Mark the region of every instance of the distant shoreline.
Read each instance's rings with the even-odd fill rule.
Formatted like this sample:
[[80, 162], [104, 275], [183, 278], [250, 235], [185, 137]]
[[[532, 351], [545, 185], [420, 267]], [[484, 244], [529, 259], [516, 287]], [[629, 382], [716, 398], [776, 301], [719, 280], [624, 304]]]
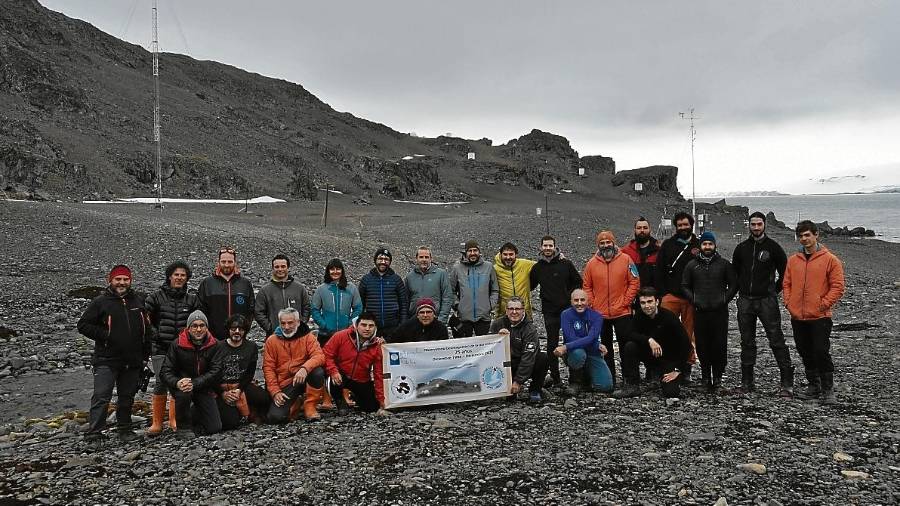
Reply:
[[815, 196], [830, 196], [853, 195], [889, 195], [900, 194], [900, 191], [887, 191], [885, 192], [855, 192], [833, 193], [790, 194], [786, 193], [770, 194], [748, 195], [743, 195], [699, 196], [696, 198], [699, 200], [715, 199], [744, 198], [761, 198], [784, 197], [790, 196], [792, 197]]

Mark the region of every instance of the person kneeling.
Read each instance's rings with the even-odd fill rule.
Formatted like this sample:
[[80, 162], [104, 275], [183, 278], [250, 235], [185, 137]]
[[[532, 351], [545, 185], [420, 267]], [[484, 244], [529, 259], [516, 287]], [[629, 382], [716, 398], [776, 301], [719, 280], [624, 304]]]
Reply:
[[317, 405], [322, 397], [324, 381], [324, 355], [316, 337], [305, 323], [300, 321], [300, 314], [295, 308], [285, 308], [278, 312], [279, 325], [273, 334], [265, 340], [263, 370], [267, 388], [273, 400], [268, 415], [268, 423], [280, 424], [296, 418], [300, 408], [299, 397], [304, 393], [304, 400], [302, 404], [303, 414], [307, 421], [320, 420]]
[[342, 393], [345, 388], [351, 391], [358, 407], [367, 413], [375, 412], [379, 415], [386, 415], [384, 408], [383, 367], [381, 346], [382, 340], [376, 336], [376, 322], [374, 313], [366, 311], [361, 314], [354, 325], [334, 334], [324, 348], [326, 368], [331, 380], [331, 394], [338, 407], [338, 414], [342, 416], [349, 414], [349, 408]]
[[509, 337], [511, 357], [511, 366], [513, 377], [511, 392], [514, 395], [518, 394], [525, 382], [531, 379], [529, 390], [529, 402], [536, 403], [542, 403], [542, 390], [549, 363], [547, 354], [540, 351], [538, 334], [532, 322], [527, 317], [522, 299], [517, 296], [513, 296], [508, 299], [506, 306], [506, 316], [494, 320], [491, 324], [489, 332]]
[[600, 313], [589, 307], [586, 291], [576, 288], [571, 295], [571, 307], [561, 313], [561, 328], [564, 342], [552, 352], [558, 357], [565, 356], [570, 372], [568, 395], [575, 395], [580, 377], [587, 376], [590, 386], [585, 385], [586, 390], [592, 389], [602, 392], [611, 392], [613, 388], [613, 379], [609, 368], [603, 358], [607, 351], [606, 347], [600, 343], [600, 335], [604, 319]]
[[254, 382], [258, 359], [258, 348], [255, 342], [245, 339], [250, 324], [242, 314], [234, 314], [225, 322], [229, 338], [217, 344], [218, 352], [217, 361], [221, 363], [220, 394], [217, 401], [220, 416], [224, 430], [236, 429], [244, 420], [259, 420], [268, 412], [271, 400], [267, 392]]
[[637, 293], [641, 311], [635, 313], [631, 334], [626, 342], [620, 345], [620, 350], [625, 387], [612, 393], [616, 398], [634, 397], [640, 395], [639, 380], [639, 363], [643, 362], [647, 368], [661, 373], [659, 380], [662, 395], [667, 398], [680, 397], [681, 371], [686, 370], [691, 353], [690, 341], [686, 331], [676, 315], [660, 306], [656, 290], [652, 287], [644, 287]]
[[215, 359], [217, 353], [216, 340], [210, 332], [208, 319], [202, 311], [196, 310], [188, 316], [187, 325], [172, 344], [163, 362], [160, 373], [162, 379], [170, 388], [175, 401], [177, 430], [176, 435], [183, 438], [190, 438], [196, 435], [208, 435], [221, 431], [222, 425], [216, 403], [216, 395], [214, 389], [221, 369], [220, 362]]

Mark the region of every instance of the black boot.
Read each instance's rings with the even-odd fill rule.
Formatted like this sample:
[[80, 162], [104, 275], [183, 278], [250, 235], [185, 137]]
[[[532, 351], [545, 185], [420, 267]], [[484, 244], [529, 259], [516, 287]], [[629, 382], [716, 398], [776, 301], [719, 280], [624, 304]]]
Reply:
[[824, 405], [836, 405], [837, 401], [833, 387], [833, 372], [823, 373], [821, 375], [821, 403]]
[[807, 378], [808, 384], [805, 390], [797, 394], [797, 397], [804, 400], [817, 400], [821, 393], [821, 381], [817, 370], [812, 370], [808, 369], [804, 372]]
[[687, 364], [682, 372], [680, 376], [680, 380], [683, 387], [688, 387], [692, 386], [693, 382], [692, 373], [692, 364]]
[[735, 389], [734, 393], [737, 395], [750, 395], [755, 391], [754, 376], [754, 365], [742, 365], [741, 370], [741, 385]]
[[780, 368], [780, 385], [779, 396], [787, 398], [793, 397], [794, 371], [793, 366], [790, 365]]
[[618, 399], [636, 397], [640, 395], [640, 388], [638, 384], [634, 382], [625, 381], [623, 386], [619, 389], [617, 389], [612, 393], [612, 397]]
[[717, 394], [721, 392], [722, 373], [714, 373], [712, 376], [712, 380], [709, 389], [712, 394]]
[[330, 389], [331, 396], [333, 401], [337, 408], [337, 412], [338, 416], [346, 416], [349, 414], [350, 410], [349, 406], [343, 394], [343, 389], [337, 388], [332, 385], [333, 388]]
[[712, 393], [713, 389], [712, 384], [712, 376], [711, 367], [701, 363], [701, 386], [706, 389], [707, 393]]

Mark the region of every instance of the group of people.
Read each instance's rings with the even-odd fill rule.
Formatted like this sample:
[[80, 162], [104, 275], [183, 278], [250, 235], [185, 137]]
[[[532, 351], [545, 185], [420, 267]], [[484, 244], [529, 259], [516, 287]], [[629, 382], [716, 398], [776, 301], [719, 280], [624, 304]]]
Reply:
[[[801, 250], [788, 257], [778, 243], [765, 234], [765, 216], [757, 212], [749, 216], [750, 237], [735, 248], [731, 263], [718, 253], [714, 233], [693, 234], [694, 217], [680, 212], [672, 220], [676, 234], [662, 242], [652, 237], [649, 222], [642, 217], [634, 223], [634, 238], [620, 248], [611, 230], [597, 234], [597, 249], [580, 272], [549, 235], [541, 239], [538, 260], [520, 258], [517, 246], [507, 241], [490, 261], [485, 260], [477, 240], [466, 241], [461, 258], [447, 271], [433, 263], [430, 247], [417, 247], [414, 267], [404, 279], [391, 268], [392, 252], [383, 246], [375, 251], [372, 269], [355, 284], [349, 280], [341, 259], [327, 262], [322, 283], [312, 293], [290, 274], [290, 258], [280, 253], [271, 260], [272, 278], [257, 291], [241, 273], [234, 248], [220, 248], [214, 273], [201, 281], [195, 293], [187, 288], [193, 271], [183, 260], [166, 266], [164, 283], [144, 300], [132, 288], [132, 271], [121, 264], [109, 271], [107, 291], [92, 301], [77, 324], [79, 332], [95, 342], [93, 358], [94, 391], [86, 440], [100, 442], [113, 389], [117, 388], [116, 429], [122, 440], [140, 437], [132, 430], [131, 411], [142, 373], [149, 367], [156, 377], [152, 398], [151, 436], [162, 433], [168, 405], [168, 424], [179, 436], [190, 437], [234, 428], [247, 421], [284, 423], [299, 417], [317, 421], [320, 409], [334, 409], [345, 415], [353, 405], [366, 412], [385, 414], [381, 343], [428, 341], [487, 334], [509, 336], [514, 395], [528, 387], [528, 400], [539, 404], [548, 381], [570, 396], [583, 389], [610, 392], [617, 398], [640, 395], [640, 364], [644, 364], [646, 380], [666, 397], [679, 397], [682, 386], [697, 382], [691, 372], [699, 360], [700, 384], [711, 392], [720, 391], [725, 365], [730, 302], [736, 295], [741, 339], [741, 394], [755, 391], [756, 324], [761, 321], [780, 371], [780, 396], [793, 396], [793, 366], [783, 333], [778, 293], [782, 292], [809, 385], [801, 396], [834, 403], [833, 366], [829, 351], [831, 309], [845, 291], [841, 262], [819, 242], [815, 224], [805, 220], [795, 227]], [[259, 350], [246, 336], [254, 320], [265, 333], [262, 368], [264, 387], [255, 380]], [[543, 352], [534, 319], [531, 292], [538, 289], [547, 345]], [[613, 341], [618, 343], [622, 383], [618, 386]], [[560, 378], [560, 359], [570, 370], [566, 388]]]

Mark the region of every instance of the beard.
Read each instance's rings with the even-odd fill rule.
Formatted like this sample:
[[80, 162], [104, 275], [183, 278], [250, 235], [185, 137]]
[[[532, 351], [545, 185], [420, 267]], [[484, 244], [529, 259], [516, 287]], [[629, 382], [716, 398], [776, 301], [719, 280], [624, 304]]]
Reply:
[[678, 230], [677, 232], [677, 236], [682, 239], [689, 239], [692, 233], [691, 229], [684, 229], [682, 230]]
[[611, 260], [615, 256], [616, 250], [616, 246], [609, 246], [607, 247], [599, 248], [597, 253], [607, 261]]
[[634, 238], [637, 243], [643, 243], [648, 242], [650, 238], [650, 234], [639, 233], [635, 233]]

